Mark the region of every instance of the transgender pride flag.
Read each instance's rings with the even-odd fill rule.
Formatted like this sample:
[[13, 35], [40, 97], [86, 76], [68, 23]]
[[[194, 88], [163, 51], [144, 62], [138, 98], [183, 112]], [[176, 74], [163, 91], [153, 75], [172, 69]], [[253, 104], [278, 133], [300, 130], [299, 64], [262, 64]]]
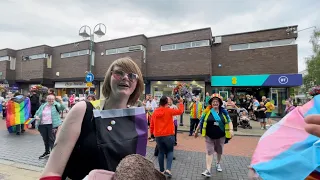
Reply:
[[320, 139], [317, 137], [307, 133], [304, 128], [306, 124], [303, 117], [313, 114], [320, 114], [320, 94], [303, 106], [296, 108], [282, 119], [281, 121], [270, 128], [261, 138], [257, 146], [252, 159], [251, 166], [262, 179], [269, 180], [282, 180], [286, 179], [291, 180], [303, 180], [307, 178], [311, 180], [314, 179], [320, 179]]

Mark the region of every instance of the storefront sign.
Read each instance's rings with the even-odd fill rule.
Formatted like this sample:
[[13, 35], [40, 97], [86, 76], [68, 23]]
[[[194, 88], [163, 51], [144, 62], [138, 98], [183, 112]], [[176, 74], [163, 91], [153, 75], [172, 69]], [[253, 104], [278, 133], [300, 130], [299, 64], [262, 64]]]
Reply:
[[175, 88], [176, 86], [177, 85], [167, 84], [167, 87], [170, 88]]
[[301, 86], [303, 82], [302, 81], [302, 75], [300, 74], [271, 74], [273, 75], [267, 74], [263, 74], [265, 75], [250, 75], [228, 76], [212, 76], [211, 79], [211, 86], [223, 86], [227, 87], [232, 86], [260, 86], [279, 87], [288, 87]]
[[[55, 88], [87, 88], [87, 87], [85, 82], [55, 82]], [[90, 86], [93, 87], [94, 87], [94, 85]]]

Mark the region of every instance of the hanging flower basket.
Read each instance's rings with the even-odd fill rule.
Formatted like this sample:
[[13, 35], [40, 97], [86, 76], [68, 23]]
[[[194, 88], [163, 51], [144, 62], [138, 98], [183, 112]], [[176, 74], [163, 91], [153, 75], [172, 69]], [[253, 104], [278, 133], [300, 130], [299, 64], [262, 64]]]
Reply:
[[175, 96], [179, 96], [183, 98], [188, 98], [186, 99], [192, 98], [192, 88], [190, 84], [184, 83], [178, 83], [176, 87], [173, 89], [173, 93]]
[[48, 88], [45, 86], [39, 85], [35, 85], [31, 87], [30, 90], [32, 92], [40, 93], [45, 94], [48, 92]]
[[318, 86], [313, 87], [309, 93], [309, 95], [314, 96], [319, 95], [320, 93], [320, 85]]

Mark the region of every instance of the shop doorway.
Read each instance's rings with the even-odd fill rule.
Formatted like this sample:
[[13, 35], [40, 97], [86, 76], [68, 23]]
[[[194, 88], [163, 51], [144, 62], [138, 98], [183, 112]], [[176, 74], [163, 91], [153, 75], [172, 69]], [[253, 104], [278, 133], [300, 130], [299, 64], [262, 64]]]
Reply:
[[267, 87], [238, 87], [240, 88], [236, 87], [238, 88], [234, 88], [234, 92], [233, 93], [236, 97], [237, 99], [246, 95], [248, 95], [247, 94], [257, 98], [258, 101], [260, 101], [262, 100], [262, 96], [264, 96], [268, 97], [270, 89]]

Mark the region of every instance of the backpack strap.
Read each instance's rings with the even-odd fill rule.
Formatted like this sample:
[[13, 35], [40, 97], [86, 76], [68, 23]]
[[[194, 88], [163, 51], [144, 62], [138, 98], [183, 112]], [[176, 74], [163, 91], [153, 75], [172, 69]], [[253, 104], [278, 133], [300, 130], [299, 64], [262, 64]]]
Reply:
[[57, 106], [58, 105], [54, 105], [58, 113], [60, 114], [60, 112]]

